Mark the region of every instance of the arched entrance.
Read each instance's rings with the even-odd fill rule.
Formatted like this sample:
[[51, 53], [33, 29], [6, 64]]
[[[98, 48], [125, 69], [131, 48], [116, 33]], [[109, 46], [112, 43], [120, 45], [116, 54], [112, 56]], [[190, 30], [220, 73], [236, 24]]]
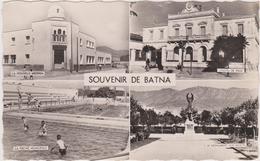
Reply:
[[175, 60], [179, 60], [179, 47], [175, 47], [174, 50], [174, 54], [173, 59]]
[[66, 50], [66, 46], [64, 45], [53, 45], [53, 65], [54, 69], [65, 69], [66, 65], [66, 54], [65, 56]]
[[193, 51], [192, 46], [191, 48], [190, 46], [186, 48], [186, 55], [185, 60], [188, 61], [193, 61]]
[[205, 62], [207, 61], [207, 48], [205, 46], [201, 46], [200, 49], [201, 49], [201, 53], [200, 53], [202, 57], [202, 61]]

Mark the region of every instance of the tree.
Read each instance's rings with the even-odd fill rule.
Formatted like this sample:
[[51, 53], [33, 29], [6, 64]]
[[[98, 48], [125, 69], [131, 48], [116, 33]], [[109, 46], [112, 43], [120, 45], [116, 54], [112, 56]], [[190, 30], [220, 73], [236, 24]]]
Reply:
[[181, 55], [181, 59], [180, 70], [183, 71], [183, 65], [184, 57], [184, 53], [185, 47], [187, 43], [187, 41], [178, 41], [177, 43], [179, 48], [180, 48], [182, 52]]
[[136, 16], [137, 17], [138, 16], [137, 12], [133, 10], [133, 5], [137, 2], [130, 2], [130, 15], [132, 16]]
[[163, 116], [164, 118], [164, 123], [170, 125], [174, 124], [174, 116], [171, 112], [167, 111], [166, 110]]
[[137, 100], [136, 100], [132, 97], [130, 97], [130, 123], [133, 128], [134, 126], [139, 124], [140, 120], [140, 112], [139, 112], [141, 108], [142, 107], [138, 104]]
[[[184, 121], [188, 118], [189, 109], [187, 108], [183, 109], [181, 109], [180, 114], [180, 115]], [[198, 112], [196, 109], [192, 108], [191, 109], [191, 117], [194, 119], [196, 116]]]
[[149, 109], [147, 110], [146, 111], [146, 112], [148, 116], [147, 124], [150, 125], [155, 125], [159, 123], [157, 114], [156, 113], [153, 109]]
[[221, 111], [220, 117], [222, 121], [222, 124], [227, 125], [235, 125], [234, 116], [236, 114], [237, 110], [234, 108], [227, 107]]
[[[219, 68], [224, 68], [229, 67], [229, 63], [232, 62], [243, 62], [243, 51], [249, 43], [247, 41], [246, 37], [240, 34], [236, 35], [238, 36], [229, 35], [231, 36], [224, 36], [224, 35], [217, 37], [215, 41], [214, 40], [214, 45], [211, 49], [212, 53], [211, 56], [211, 60], [213, 61], [208, 62], [208, 70], [216, 71], [218, 67]], [[220, 54], [222, 51], [223, 55]]]
[[211, 116], [212, 118], [211, 112], [207, 110], [203, 110], [201, 113], [201, 122], [203, 125], [207, 125], [211, 123]]
[[102, 97], [115, 98], [116, 95], [114, 90], [112, 90], [108, 87], [102, 87], [98, 89], [95, 93], [95, 97]]
[[220, 126], [222, 122], [220, 115], [218, 112], [213, 112], [212, 114], [211, 121], [212, 123], [218, 126]]

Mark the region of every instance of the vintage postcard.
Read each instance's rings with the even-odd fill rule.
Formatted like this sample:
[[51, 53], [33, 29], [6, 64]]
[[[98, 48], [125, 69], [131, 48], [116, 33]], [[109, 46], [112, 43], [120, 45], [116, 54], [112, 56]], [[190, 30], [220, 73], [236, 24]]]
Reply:
[[1, 67], [2, 75], [0, 89], [2, 117], [1, 121], [2, 129], [1, 160], [159, 160], [258, 160], [259, 108], [259, 1], [253, 1], [160, 1], [116, 1], [60, 0], [3, 0], [2, 5]]

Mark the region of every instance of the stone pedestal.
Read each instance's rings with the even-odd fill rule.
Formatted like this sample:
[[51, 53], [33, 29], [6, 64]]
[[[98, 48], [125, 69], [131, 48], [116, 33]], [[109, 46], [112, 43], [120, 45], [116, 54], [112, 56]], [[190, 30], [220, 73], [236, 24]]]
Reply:
[[188, 118], [185, 122], [185, 129], [184, 134], [195, 134], [195, 128], [194, 130], [195, 125], [194, 121], [190, 121]]

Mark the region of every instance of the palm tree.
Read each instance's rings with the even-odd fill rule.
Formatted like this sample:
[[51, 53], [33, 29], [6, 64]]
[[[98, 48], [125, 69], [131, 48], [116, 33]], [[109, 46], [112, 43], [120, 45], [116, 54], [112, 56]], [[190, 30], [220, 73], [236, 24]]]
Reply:
[[[212, 52], [211, 57], [212, 62], [209, 62], [208, 67], [211, 68], [216, 71], [216, 69], [220, 67], [221, 68], [229, 67], [230, 62], [243, 62], [243, 51], [249, 43], [247, 41], [246, 37], [240, 34], [236, 35], [238, 36], [228, 35], [230, 36], [224, 36], [224, 35], [217, 37], [218, 38], [214, 41], [214, 45], [211, 49]], [[224, 55], [220, 55], [220, 52], [223, 51]]]
[[136, 12], [136, 11], [133, 10], [133, 5], [137, 2], [130, 2], [130, 15], [132, 16], [136, 16], [137, 17], [138, 16]]

